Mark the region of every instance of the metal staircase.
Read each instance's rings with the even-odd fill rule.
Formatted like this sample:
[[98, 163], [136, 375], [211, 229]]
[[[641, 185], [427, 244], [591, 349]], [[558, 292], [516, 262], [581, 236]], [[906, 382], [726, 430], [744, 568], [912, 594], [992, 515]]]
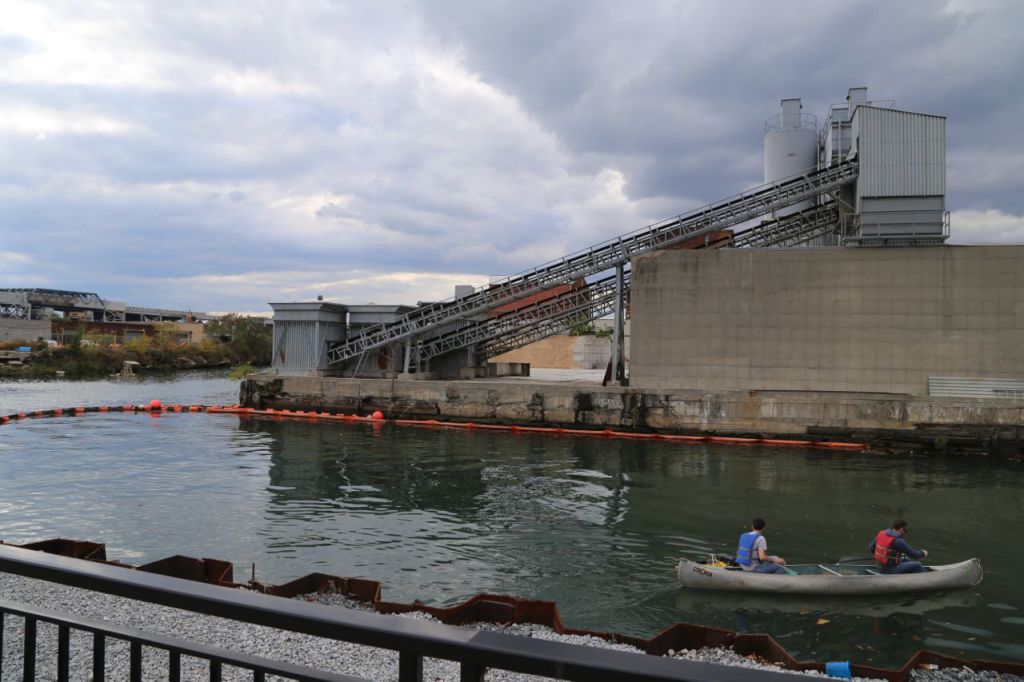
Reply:
[[374, 349], [420, 336], [443, 325], [465, 319], [556, 285], [603, 272], [629, 262], [633, 257], [672, 245], [705, 233], [729, 227], [832, 190], [852, 182], [857, 176], [857, 162], [849, 162], [838, 166], [796, 175], [778, 182], [769, 183], [707, 206], [602, 243], [513, 276], [501, 283], [484, 287], [469, 295], [419, 307], [389, 323], [366, 328], [360, 335], [346, 341], [333, 344], [328, 349], [328, 364], [340, 363]]

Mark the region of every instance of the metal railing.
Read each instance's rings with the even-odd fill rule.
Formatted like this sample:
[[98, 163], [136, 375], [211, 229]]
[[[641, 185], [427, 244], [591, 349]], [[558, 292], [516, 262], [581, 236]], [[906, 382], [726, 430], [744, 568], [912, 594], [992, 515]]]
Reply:
[[853, 219], [853, 234], [845, 238], [846, 243], [865, 247], [878, 246], [942, 246], [949, 237], [949, 213], [940, 209], [927, 210], [893, 211], [880, 211], [856, 214]]
[[792, 215], [783, 217], [771, 223], [763, 223], [738, 234], [733, 237], [733, 247], [766, 248], [793, 247], [825, 235], [836, 230], [839, 222], [839, 213], [833, 201], [820, 206], [813, 207]]
[[[578, 325], [591, 322], [614, 312], [616, 303], [614, 277], [612, 282], [604, 284], [600, 291], [595, 291], [586, 305], [566, 309], [557, 314], [539, 320], [534, 324], [501, 336], [484, 345], [484, 354], [489, 357], [512, 351], [540, 340], [569, 330]], [[624, 287], [628, 287], [631, 273], [628, 269], [624, 273]]]
[[[660, 680], [686, 680], [692, 682], [793, 682], [804, 677], [789, 673], [747, 669], [527, 638], [490, 631], [481, 631], [294, 600], [197, 582], [8, 546], [0, 546], [0, 571], [228, 619], [399, 652], [399, 682], [422, 682], [424, 656], [458, 662], [461, 682], [482, 682], [488, 668], [573, 680], [626, 680], [640, 682]], [[6, 610], [26, 616], [25, 649], [34, 651], [37, 621], [56, 622], [61, 633], [58, 649], [67, 652], [58, 662], [59, 670], [67, 668], [69, 644], [65, 642], [71, 628], [95, 632], [99, 630], [104, 641], [109, 637], [129, 640], [132, 647], [132, 680], [141, 679], [142, 646], [152, 646], [171, 651], [167, 670], [174, 672], [174, 651], [211, 660], [210, 680], [218, 680], [224, 663], [256, 670], [254, 677], [278, 671], [287, 676], [304, 672], [288, 665], [219, 650], [162, 636], [149, 635], [108, 623], [99, 624], [23, 606], [4, 604]], [[34, 679], [34, 657], [25, 656], [23, 680]], [[327, 680], [352, 679], [320, 672], [296, 679]]]
[[295, 680], [333, 682], [367, 682], [362, 678], [319, 671], [312, 668], [280, 662], [253, 655], [233, 652], [164, 635], [144, 632], [112, 623], [85, 619], [0, 599], [0, 676], [5, 676], [2, 637], [9, 616], [22, 617], [23, 640], [21, 678], [27, 682], [41, 677], [37, 649], [38, 623], [49, 623], [57, 626], [56, 679], [60, 682], [71, 680], [71, 633], [75, 631], [92, 634], [90, 678], [93, 682], [103, 682], [107, 678], [108, 644], [111, 639], [129, 644], [128, 679], [132, 682], [143, 681], [143, 647], [167, 652], [166, 678], [171, 682], [179, 682], [182, 678], [182, 657], [192, 657], [206, 662], [210, 681], [220, 680], [226, 666], [251, 671], [253, 680], [263, 682], [268, 674]]
[[748, 191], [602, 243], [510, 277], [504, 282], [483, 287], [471, 294], [419, 307], [387, 323], [366, 328], [359, 336], [330, 346], [328, 350], [328, 364], [336, 364], [389, 344], [421, 335], [451, 321], [467, 318], [562, 283], [597, 274], [629, 262], [635, 256], [674, 245], [702, 234], [729, 227], [841, 187], [856, 179], [859, 170], [855, 161], [830, 168], [802, 173], [774, 182], [765, 184]]
[[796, 129], [796, 128], [813, 130], [817, 135], [818, 129], [817, 116], [813, 114], [801, 113], [780, 113], [764, 121], [764, 132], [767, 133], [777, 130], [788, 129]]
[[[578, 313], [585, 313], [585, 322], [593, 319], [588, 311], [591, 307], [604, 311], [615, 292], [615, 277], [611, 276], [594, 282], [496, 317], [487, 319], [436, 337], [423, 342], [419, 350], [421, 360], [429, 359], [452, 351], [519, 335], [523, 330], [542, 325], [551, 320], [562, 320]], [[548, 336], [575, 325], [578, 321], [556, 327]], [[521, 347], [513, 344], [508, 350]], [[487, 351], [489, 355], [498, 354]]]

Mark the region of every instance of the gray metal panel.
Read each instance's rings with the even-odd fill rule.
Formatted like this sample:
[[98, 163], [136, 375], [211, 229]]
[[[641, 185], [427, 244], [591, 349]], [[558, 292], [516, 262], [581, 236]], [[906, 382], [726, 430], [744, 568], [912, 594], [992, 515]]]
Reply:
[[865, 106], [859, 106], [855, 111], [852, 124], [860, 170], [857, 186], [858, 197], [921, 196], [940, 196], [946, 194], [945, 147], [945, 117]]
[[277, 320], [274, 327], [272, 367], [282, 374], [295, 374], [304, 375], [315, 369], [326, 369], [326, 350], [328, 342], [345, 339], [345, 324], [336, 322], [308, 321], [283, 321]]
[[413, 310], [413, 306], [399, 305], [381, 305], [368, 304], [364, 305], [348, 305], [348, 321], [351, 327], [367, 325], [386, 324], [392, 322], [397, 317]]
[[304, 321], [313, 322], [317, 321], [331, 323], [339, 323], [344, 324], [347, 309], [344, 305], [319, 301], [308, 302], [269, 303], [274, 312], [273, 316], [274, 322], [295, 322]]
[[1024, 380], [980, 378], [928, 377], [929, 396], [936, 397], [998, 398], [1024, 400]]

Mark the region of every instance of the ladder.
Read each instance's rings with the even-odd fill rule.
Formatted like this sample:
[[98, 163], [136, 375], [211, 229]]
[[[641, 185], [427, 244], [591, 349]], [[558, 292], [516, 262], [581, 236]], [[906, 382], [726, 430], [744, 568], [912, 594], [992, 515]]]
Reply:
[[510, 277], [503, 282], [483, 287], [468, 295], [418, 307], [389, 323], [370, 326], [359, 335], [345, 341], [331, 344], [328, 349], [328, 364], [337, 364], [377, 348], [422, 335], [442, 325], [471, 317], [495, 307], [527, 296], [558, 284], [600, 273], [630, 261], [633, 257], [673, 245], [702, 234], [736, 225], [750, 219], [811, 198], [845, 185], [857, 179], [858, 166], [854, 160], [837, 166], [795, 175], [778, 182], [769, 183], [679, 216], [640, 229]]

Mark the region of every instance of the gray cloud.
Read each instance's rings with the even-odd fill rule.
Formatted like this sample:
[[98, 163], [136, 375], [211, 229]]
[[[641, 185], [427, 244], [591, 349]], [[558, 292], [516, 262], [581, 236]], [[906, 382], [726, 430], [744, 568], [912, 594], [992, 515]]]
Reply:
[[321, 295], [358, 302], [411, 301], [448, 295], [452, 284], [516, 271], [757, 184], [761, 177], [761, 123], [776, 112], [780, 97], [803, 96], [806, 111], [820, 115], [851, 86], [866, 85], [874, 98], [896, 98], [897, 107], [948, 115], [949, 207], [964, 212], [965, 235], [980, 241], [1024, 233], [1021, 145], [1013, 133], [1024, 109], [1017, 82], [1024, 52], [1014, 33], [1024, 18], [1024, 7], [1014, 2], [873, 2], [856, 6], [827, 3], [568, 2], [250, 3], [152, 3], [122, 8], [10, 0], [0, 16], [0, 232], [0, 286], [47, 286], [89, 290], [134, 303], [217, 310], [265, 310], [265, 301]]

